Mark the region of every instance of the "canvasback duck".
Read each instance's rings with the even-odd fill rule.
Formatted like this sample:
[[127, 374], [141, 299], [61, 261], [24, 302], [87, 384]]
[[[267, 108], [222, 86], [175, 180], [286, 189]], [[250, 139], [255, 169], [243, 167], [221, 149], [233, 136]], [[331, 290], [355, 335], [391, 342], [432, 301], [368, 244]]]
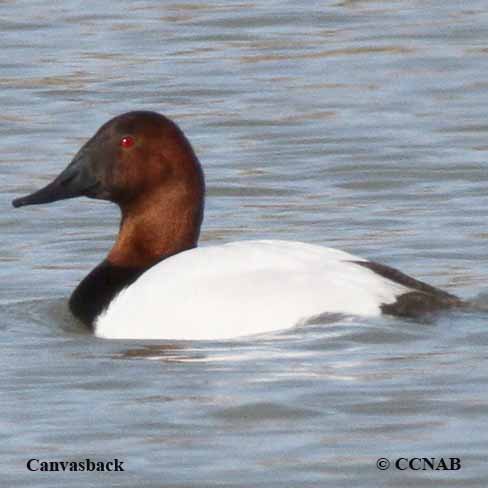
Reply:
[[72, 294], [69, 303], [72, 313], [91, 328], [98, 337], [124, 339], [220, 340], [274, 331], [305, 323], [309, 319], [325, 313], [337, 313], [370, 316], [385, 314], [413, 317], [464, 304], [455, 296], [414, 279], [392, 268], [337, 250], [311, 244], [273, 240], [235, 242], [222, 245], [197, 247], [203, 215], [205, 189], [202, 168], [187, 138], [173, 121], [157, 113], [146, 111], [134, 111], [117, 116], [106, 123], [82, 147], [65, 170], [48, 185], [29, 195], [12, 201], [15, 207], [46, 203], [81, 196], [112, 201], [121, 208], [121, 222], [118, 237], [107, 257], [84, 278]]

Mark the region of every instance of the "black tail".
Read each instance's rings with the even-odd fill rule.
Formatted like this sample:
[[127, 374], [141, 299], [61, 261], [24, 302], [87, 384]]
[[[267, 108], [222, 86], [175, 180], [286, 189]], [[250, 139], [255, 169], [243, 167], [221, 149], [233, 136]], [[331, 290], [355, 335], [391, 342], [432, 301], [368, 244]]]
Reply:
[[381, 307], [382, 312], [389, 315], [414, 318], [418, 318], [444, 310], [454, 308], [459, 308], [469, 306], [469, 304], [463, 301], [456, 296], [434, 287], [421, 281], [415, 279], [395, 269], [379, 263], [368, 261], [355, 261], [355, 263], [369, 269], [384, 278], [404, 286], [412, 290], [398, 296], [395, 302], [388, 304], [383, 304]]

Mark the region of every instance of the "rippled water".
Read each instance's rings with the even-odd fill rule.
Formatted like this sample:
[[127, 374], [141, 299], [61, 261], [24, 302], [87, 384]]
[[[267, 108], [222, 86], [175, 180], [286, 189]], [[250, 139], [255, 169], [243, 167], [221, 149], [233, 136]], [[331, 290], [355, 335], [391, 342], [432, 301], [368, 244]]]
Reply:
[[[428, 324], [400, 320], [333, 317], [319, 324], [258, 338], [228, 342], [176, 343], [97, 340], [77, 327], [64, 304], [77, 282], [104, 256], [118, 229], [117, 210], [106, 203], [84, 200], [12, 210], [11, 199], [39, 187], [63, 168], [82, 142], [107, 118], [136, 107], [160, 111], [176, 119], [191, 139], [204, 166], [209, 189], [202, 242], [211, 243], [250, 238], [296, 239], [338, 247], [389, 264], [466, 298], [477, 297], [482, 304], [488, 275], [486, 161], [488, 154], [488, 10], [485, 1], [387, 1], [262, 2], [75, 2], [0, 2], [0, 104], [1, 156], [0, 329], [2, 336], [0, 418], [0, 476], [2, 486], [67, 487], [106, 485], [123, 487], [198, 486], [486, 486], [488, 439], [486, 431], [488, 346], [487, 313], [449, 313]], [[126, 472], [108, 475], [81, 473], [29, 473], [26, 460], [80, 460], [88, 457], [99, 460], [117, 457], [125, 462]], [[375, 464], [378, 457], [460, 457], [463, 463], [460, 471], [379, 471]]]

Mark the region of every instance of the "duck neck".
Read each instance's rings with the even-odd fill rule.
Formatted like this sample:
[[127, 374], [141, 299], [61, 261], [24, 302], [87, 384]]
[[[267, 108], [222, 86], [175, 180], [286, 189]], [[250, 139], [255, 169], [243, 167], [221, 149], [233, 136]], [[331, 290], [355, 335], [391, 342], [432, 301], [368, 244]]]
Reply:
[[203, 187], [201, 193], [175, 192], [145, 196], [144, 202], [133, 202], [128, 206], [121, 205], [122, 215], [120, 230], [117, 240], [106, 259], [88, 274], [77, 287], [70, 298], [70, 309], [77, 318], [93, 329], [96, 318], [104, 311], [119, 292], [131, 284], [150, 267], [168, 257], [197, 246], [201, 223], [203, 216]]
[[161, 190], [149, 196], [145, 195], [143, 200], [130, 202], [126, 205], [120, 205], [122, 214], [120, 229], [117, 240], [106, 260], [115, 266], [129, 268], [148, 268], [168, 257], [197, 246], [203, 214], [203, 195], [197, 195], [193, 192], [183, 191], [174, 188], [168, 192]]

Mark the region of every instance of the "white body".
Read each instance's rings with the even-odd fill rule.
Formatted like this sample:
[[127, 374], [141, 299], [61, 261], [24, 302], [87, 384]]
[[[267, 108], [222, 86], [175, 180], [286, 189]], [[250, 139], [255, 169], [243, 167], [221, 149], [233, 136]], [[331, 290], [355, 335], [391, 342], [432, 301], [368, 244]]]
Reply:
[[98, 337], [124, 339], [148, 339], [217, 340], [270, 332], [295, 326], [314, 316], [327, 312], [371, 316], [380, 315], [380, 305], [394, 302], [398, 296], [410, 290], [405, 287], [380, 276], [369, 269], [351, 262], [365, 260], [342, 251], [298, 242], [276, 241], [244, 241], [229, 244], [196, 248], [168, 258], [147, 271], [135, 282], [119, 294], [96, 320], [95, 331]]

